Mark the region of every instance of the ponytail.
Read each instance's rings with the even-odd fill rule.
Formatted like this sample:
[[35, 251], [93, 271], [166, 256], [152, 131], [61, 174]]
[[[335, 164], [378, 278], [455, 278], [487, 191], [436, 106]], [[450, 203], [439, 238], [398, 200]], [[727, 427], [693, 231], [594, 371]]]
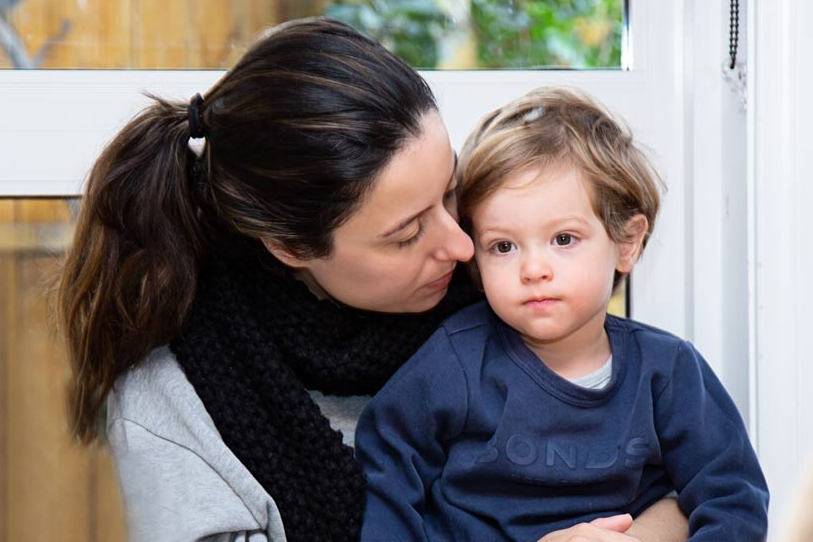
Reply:
[[99, 434], [98, 421], [107, 395], [117, 378], [154, 348], [167, 342], [179, 332], [194, 298], [198, 270], [206, 251], [205, 236], [190, 180], [196, 156], [188, 147], [190, 131], [186, 106], [154, 98], [156, 102], [138, 115], [107, 146], [91, 170], [77, 223], [72, 246], [64, 261], [57, 297], [57, 318], [66, 340], [72, 373], [68, 387], [68, 406], [72, 433], [82, 443], [92, 442]]

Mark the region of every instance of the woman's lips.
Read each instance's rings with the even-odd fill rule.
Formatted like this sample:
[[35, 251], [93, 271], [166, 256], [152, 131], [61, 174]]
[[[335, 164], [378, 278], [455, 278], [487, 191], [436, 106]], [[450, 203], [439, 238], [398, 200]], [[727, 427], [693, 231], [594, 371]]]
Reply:
[[438, 290], [445, 289], [449, 284], [452, 278], [453, 274], [453, 270], [447, 273], [438, 279], [428, 283], [425, 287], [430, 290]]

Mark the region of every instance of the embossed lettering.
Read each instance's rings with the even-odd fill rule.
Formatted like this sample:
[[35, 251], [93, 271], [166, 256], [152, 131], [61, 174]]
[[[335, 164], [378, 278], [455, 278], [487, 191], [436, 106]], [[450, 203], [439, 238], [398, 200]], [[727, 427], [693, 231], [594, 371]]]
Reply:
[[641, 468], [645, 463], [649, 448], [649, 439], [638, 437], [630, 440], [625, 447], [625, 453], [629, 456], [625, 461], [625, 466], [628, 468]]
[[530, 465], [535, 462], [538, 456], [537, 448], [531, 440], [524, 436], [519, 434], [515, 434], [506, 442], [506, 454], [509, 460], [513, 463], [522, 466]]
[[606, 448], [594, 448], [589, 450], [586, 461], [585, 468], [590, 469], [603, 469], [612, 466], [618, 460], [618, 448], [604, 447]]
[[489, 441], [486, 446], [487, 446], [486, 451], [475, 461], [478, 463], [491, 463], [497, 460], [499, 455], [499, 451], [493, 442]]
[[501, 446], [496, 436], [485, 445], [485, 449], [476, 460], [477, 464], [492, 463], [498, 460], [501, 454], [515, 465], [523, 467], [535, 464], [542, 456], [546, 467], [556, 467], [558, 462], [572, 470], [579, 468], [590, 469], [606, 469], [618, 464], [620, 458], [625, 459], [623, 464], [626, 468], [635, 469], [641, 468], [645, 463], [650, 449], [649, 439], [640, 437], [632, 438], [623, 446], [580, 446], [570, 443], [547, 441], [534, 441], [531, 437], [521, 434], [514, 434]]
[[555, 456], [558, 455], [570, 469], [575, 469], [577, 465], [577, 449], [575, 445], [562, 446], [552, 442], [548, 442], [547, 448], [546, 461], [546, 466], [554, 466], [555, 462]]

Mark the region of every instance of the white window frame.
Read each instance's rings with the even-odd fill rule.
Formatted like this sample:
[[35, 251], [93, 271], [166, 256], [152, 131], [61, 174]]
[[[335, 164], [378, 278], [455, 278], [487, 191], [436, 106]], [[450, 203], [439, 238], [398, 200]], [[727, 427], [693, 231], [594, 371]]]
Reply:
[[806, 63], [807, 53], [813, 45], [813, 34], [809, 31], [808, 22], [813, 15], [813, 4], [805, 0], [779, 0], [770, 3], [748, 0], [748, 8], [754, 14], [749, 19], [749, 100], [748, 130], [749, 254], [750, 331], [757, 441], [760, 445], [760, 458], [771, 492], [771, 540], [797, 540], [786, 537], [792, 512], [800, 524], [810, 526], [810, 485], [813, 480], [813, 434], [809, 417], [813, 412], [813, 370], [807, 338], [813, 323], [811, 308], [813, 304], [813, 247], [809, 240], [813, 225], [813, 186], [810, 181], [809, 166], [813, 145], [810, 128], [813, 123], [813, 108], [809, 96], [813, 83], [813, 74]]

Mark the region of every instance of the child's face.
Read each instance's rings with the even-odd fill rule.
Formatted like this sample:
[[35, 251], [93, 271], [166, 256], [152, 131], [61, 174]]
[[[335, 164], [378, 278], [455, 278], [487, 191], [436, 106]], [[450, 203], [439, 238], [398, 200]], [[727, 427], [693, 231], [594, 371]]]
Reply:
[[476, 261], [488, 301], [498, 316], [521, 334], [529, 345], [575, 347], [603, 332], [604, 318], [612, 291], [614, 271], [629, 272], [633, 261], [622, 254], [622, 245], [616, 245], [607, 234], [602, 223], [593, 211], [588, 187], [581, 171], [571, 165], [551, 165], [542, 170], [534, 168], [511, 175], [499, 189], [476, 208], [472, 215]]

